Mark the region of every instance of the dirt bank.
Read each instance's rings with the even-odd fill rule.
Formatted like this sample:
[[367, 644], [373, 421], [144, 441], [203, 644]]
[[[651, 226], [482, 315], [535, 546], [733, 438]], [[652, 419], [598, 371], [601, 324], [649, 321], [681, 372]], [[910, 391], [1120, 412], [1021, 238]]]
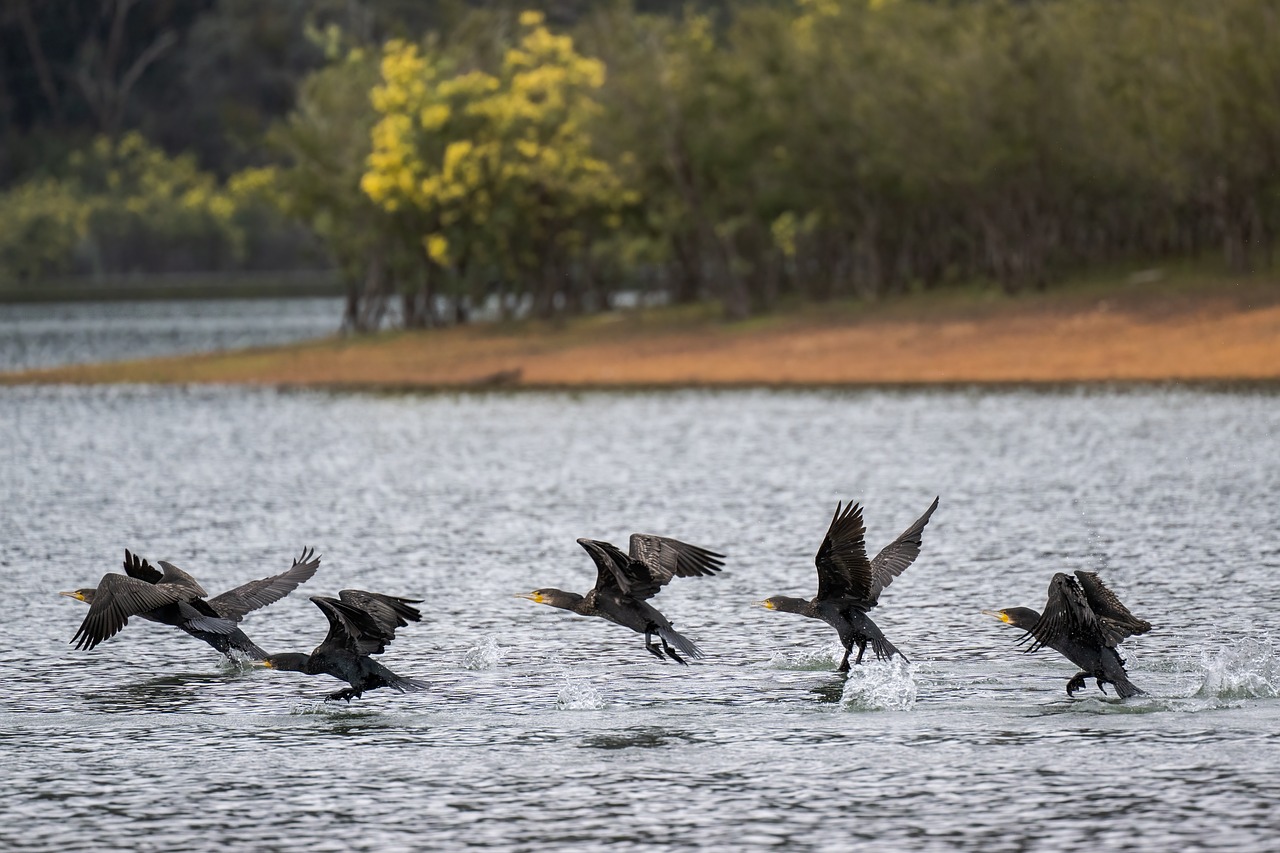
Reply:
[[904, 297], [874, 305], [843, 303], [800, 309], [741, 324], [723, 324], [706, 308], [615, 314], [581, 319], [556, 327], [531, 323], [390, 334], [360, 339], [335, 339], [282, 348], [57, 369], [0, 376], [0, 383], [58, 382], [252, 383], [273, 385], [386, 388], [741, 385], [745, 384], [1030, 383], [1187, 380], [1280, 380], [1280, 285], [1273, 279], [1252, 278], [1241, 281], [1205, 280], [1082, 287], [1016, 298], [973, 292]]

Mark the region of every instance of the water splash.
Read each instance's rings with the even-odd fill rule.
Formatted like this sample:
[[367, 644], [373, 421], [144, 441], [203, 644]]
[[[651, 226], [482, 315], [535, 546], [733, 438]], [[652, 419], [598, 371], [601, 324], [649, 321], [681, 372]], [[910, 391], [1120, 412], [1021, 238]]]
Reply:
[[916, 703], [917, 689], [913, 667], [898, 655], [888, 661], [873, 661], [852, 667], [845, 685], [841, 702], [846, 709], [865, 710], [911, 710]]
[[767, 665], [769, 669], [792, 670], [833, 670], [843, 654], [843, 648], [837, 644], [833, 647], [792, 653], [777, 651], [773, 653]]
[[602, 692], [584, 680], [567, 677], [558, 694], [556, 706], [559, 710], [598, 710], [606, 707], [607, 703]]
[[492, 636], [486, 636], [478, 643], [470, 647], [464, 654], [462, 660], [462, 667], [471, 670], [486, 670], [493, 669], [502, 661], [505, 651]]
[[1203, 683], [1196, 695], [1228, 699], [1280, 697], [1280, 664], [1277, 660], [1273, 643], [1269, 640], [1244, 639], [1228, 647], [1211, 652], [1202, 652], [1201, 665], [1204, 672]]

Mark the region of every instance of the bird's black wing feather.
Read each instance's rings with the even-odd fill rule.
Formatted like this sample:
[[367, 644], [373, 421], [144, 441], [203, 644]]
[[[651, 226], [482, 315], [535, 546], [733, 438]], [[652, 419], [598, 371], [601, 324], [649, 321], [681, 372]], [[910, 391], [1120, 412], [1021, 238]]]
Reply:
[[366, 655], [381, 652], [387, 642], [377, 625], [367, 613], [340, 600], [321, 596], [314, 596], [309, 599], [324, 612], [330, 624], [329, 632], [319, 646], [313, 651], [313, 655], [335, 650], [344, 650], [357, 655]]
[[365, 644], [371, 648], [376, 644], [376, 649], [364, 652], [371, 655], [381, 653], [394, 638], [396, 629], [421, 620], [421, 612], [412, 605], [422, 601], [396, 597], [362, 590], [348, 589], [340, 591], [339, 598], [343, 604], [364, 614], [373, 627], [366, 630]]
[[815, 558], [819, 582], [817, 599], [854, 598], [860, 600], [872, 600], [873, 573], [865, 551], [865, 529], [860, 505], [851, 503], [845, 506], [839, 502], [833, 519]]
[[922, 533], [931, 516], [938, 506], [939, 501], [936, 497], [931, 505], [922, 516], [918, 519], [894, 541], [881, 550], [871, 562], [872, 582], [871, 599], [876, 600], [884, 588], [911, 565], [919, 554], [922, 544]]
[[1036, 623], [1028, 630], [1028, 635], [1033, 641], [1026, 651], [1033, 652], [1046, 645], [1058, 645], [1069, 638], [1091, 643], [1095, 642], [1100, 644], [1104, 642], [1103, 630], [1082, 591], [1075, 580], [1062, 573], [1056, 573], [1050, 583], [1045, 607]]
[[120, 574], [109, 573], [104, 575], [97, 588], [88, 612], [71, 641], [79, 649], [89, 650], [119, 632], [127, 623], [129, 618], [180, 601], [182, 596], [172, 588], [156, 585]]
[[626, 571], [630, 561], [629, 557], [611, 543], [579, 537], [576, 541], [588, 552], [597, 568], [597, 579], [593, 590], [598, 594], [632, 594], [624, 585], [630, 582]]
[[239, 621], [248, 613], [271, 604], [283, 598], [314, 575], [320, 563], [320, 558], [314, 555], [314, 549], [304, 549], [300, 557], [294, 559], [290, 569], [277, 575], [249, 582], [210, 599], [209, 604], [222, 618]]
[[661, 585], [668, 583], [673, 576], [684, 577], [707, 576], [720, 572], [723, 568], [724, 555], [668, 537], [638, 533], [631, 536], [629, 542], [629, 557], [645, 565], [654, 581]]
[[237, 620], [223, 618], [213, 611], [205, 600], [197, 598], [178, 601], [178, 610], [183, 620], [182, 624], [183, 630], [194, 631], [202, 631], [208, 633], [223, 635], [234, 633], [237, 629]]
[[1127, 637], [1148, 632], [1152, 628], [1150, 623], [1133, 615], [1120, 601], [1113, 591], [1107, 587], [1096, 573], [1084, 571], [1075, 572], [1088, 604], [1097, 617], [1108, 646], [1115, 647]]
[[156, 569], [145, 559], [125, 548], [124, 569], [128, 576], [152, 584], [158, 583], [162, 577], [162, 572]]
[[209, 595], [194, 577], [171, 563], [161, 560], [157, 562], [162, 571], [162, 576], [157, 583], [170, 585], [190, 595], [205, 598]]

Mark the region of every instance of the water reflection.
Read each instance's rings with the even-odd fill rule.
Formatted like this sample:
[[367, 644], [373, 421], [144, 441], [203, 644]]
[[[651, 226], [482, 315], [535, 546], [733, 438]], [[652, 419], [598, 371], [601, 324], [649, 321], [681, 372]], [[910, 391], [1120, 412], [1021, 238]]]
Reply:
[[692, 732], [651, 726], [641, 726], [617, 732], [595, 734], [583, 738], [582, 745], [589, 748], [609, 750], [636, 748], [649, 748], [699, 742], [700, 738]]
[[342, 316], [342, 300], [329, 298], [301, 298], [295, 299], [142, 301], [0, 304], [0, 372], [57, 366], [65, 364], [122, 360], [279, 344], [336, 335]]

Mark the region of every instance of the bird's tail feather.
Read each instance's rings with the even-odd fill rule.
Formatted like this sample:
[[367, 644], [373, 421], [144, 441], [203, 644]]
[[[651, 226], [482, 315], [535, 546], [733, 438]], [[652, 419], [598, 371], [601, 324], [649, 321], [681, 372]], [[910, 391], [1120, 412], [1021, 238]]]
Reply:
[[1136, 695], [1140, 695], [1145, 692], [1131, 682], [1124, 676], [1122, 675], [1113, 681], [1116, 691], [1120, 698], [1129, 698]]
[[246, 637], [244, 637], [242, 642], [233, 642], [231, 646], [232, 650], [242, 655], [251, 660], [261, 661], [269, 657], [269, 654]]
[[426, 682], [418, 679], [395, 676], [397, 677], [390, 683], [389, 687], [394, 690], [401, 693], [425, 691], [431, 686]]
[[699, 659], [705, 656], [703, 652], [695, 642], [669, 627], [659, 627], [657, 633], [661, 639], [682, 654], [690, 658]]
[[902, 653], [886, 638], [881, 636], [871, 638], [871, 642], [873, 650], [877, 658], [886, 660], [891, 658], [895, 655], [900, 656], [904, 663], [910, 663], [909, 659]]

